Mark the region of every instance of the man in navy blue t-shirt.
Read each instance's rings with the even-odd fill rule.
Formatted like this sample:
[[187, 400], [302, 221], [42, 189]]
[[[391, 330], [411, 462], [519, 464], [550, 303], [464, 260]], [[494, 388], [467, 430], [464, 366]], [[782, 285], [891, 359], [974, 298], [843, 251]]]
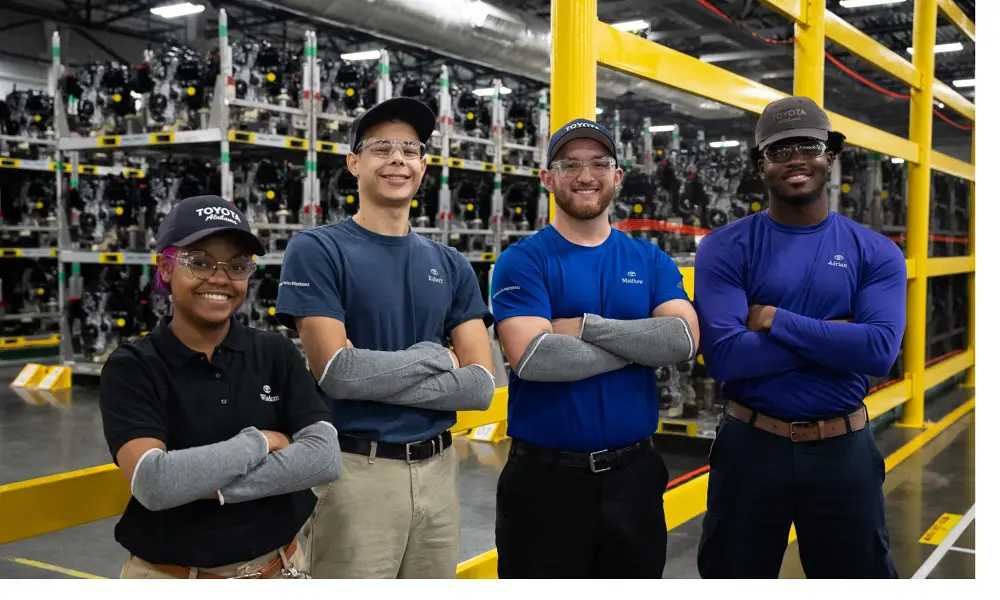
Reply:
[[277, 306], [280, 323], [298, 330], [312, 369], [332, 411], [343, 451], [343, 471], [336, 485], [316, 490], [319, 499], [309, 534], [311, 575], [322, 578], [454, 578], [458, 559], [460, 522], [456, 458], [449, 431], [459, 410], [486, 410], [494, 394], [493, 365], [487, 327], [493, 323], [470, 263], [454, 249], [422, 237], [409, 229], [409, 206], [426, 170], [426, 145], [437, 121], [433, 111], [417, 100], [396, 97], [370, 109], [352, 123], [347, 167], [358, 179], [360, 201], [358, 214], [339, 223], [298, 233], [290, 241], [284, 256]]
[[551, 137], [542, 183], [555, 196], [556, 217], [551, 225], [507, 248], [498, 259], [491, 288], [498, 333], [512, 368], [509, 389], [508, 433], [513, 440], [509, 456], [498, 483], [496, 533], [500, 578], [547, 577], [661, 577], [665, 561], [667, 534], [661, 498], [668, 483], [668, 471], [650, 439], [658, 424], [658, 397], [654, 369], [694, 358], [699, 334], [696, 314], [684, 291], [681, 274], [671, 258], [647, 241], [632, 238], [611, 228], [607, 211], [622, 178], [611, 133], [593, 121], [578, 119], [562, 127]]
[[868, 376], [886, 376], [896, 360], [905, 328], [906, 264], [901, 250], [884, 236], [828, 210], [827, 183], [831, 165], [842, 148], [844, 136], [833, 131], [827, 114], [808, 97], [790, 97], [768, 105], [756, 125], [754, 158], [769, 192], [769, 209], [735, 222], [705, 237], [696, 251], [695, 300], [702, 327], [702, 351], [709, 373], [722, 384], [726, 405], [710, 457], [711, 472], [698, 567], [702, 577], [777, 578], [793, 521], [796, 529], [802, 566], [808, 578], [896, 578], [890, 554], [883, 495], [884, 464], [868, 424], [864, 400], [869, 388]]

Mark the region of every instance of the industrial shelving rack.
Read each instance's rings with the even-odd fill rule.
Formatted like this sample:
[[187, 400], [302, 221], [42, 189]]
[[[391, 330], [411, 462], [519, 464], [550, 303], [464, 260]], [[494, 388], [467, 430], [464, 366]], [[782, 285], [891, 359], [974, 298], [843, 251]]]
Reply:
[[[348, 155], [348, 144], [320, 139], [318, 122], [349, 123], [355, 116], [322, 110], [321, 84], [315, 31], [304, 32], [302, 97], [296, 106], [266, 104], [237, 99], [226, 11], [219, 10], [219, 43], [220, 69], [205, 129], [86, 136], [70, 135], [66, 106], [58, 91], [57, 81], [62, 71], [59, 33], [53, 33], [49, 90], [55, 105], [55, 140], [33, 140], [53, 148], [52, 161], [31, 161], [3, 158], [0, 166], [54, 171], [56, 178], [56, 248], [4, 250], [19, 256], [57, 258], [60, 314], [59, 361], [77, 374], [99, 375], [102, 363], [81, 360], [74, 354], [67, 305], [68, 295], [67, 270], [76, 275], [83, 264], [155, 266], [155, 253], [128, 251], [105, 252], [72, 248], [64, 188], [66, 175], [72, 189], [79, 184], [79, 175], [122, 175], [126, 177], [145, 177], [148, 162], [167, 153], [184, 153], [196, 156], [217, 156], [220, 164], [222, 196], [231, 199], [235, 196], [231, 157], [279, 154], [291, 160], [300, 159], [305, 168], [301, 224], [251, 223], [253, 229], [298, 230], [318, 225], [318, 210], [321, 193], [317, 169], [323, 157]], [[441, 167], [440, 209], [434, 227], [414, 228], [415, 232], [446, 242], [453, 236], [484, 236], [488, 241], [483, 250], [464, 253], [471, 262], [493, 262], [505, 239], [533, 234], [533, 230], [515, 231], [504, 228], [502, 178], [505, 174], [539, 179], [540, 168], [503, 164], [504, 150], [530, 151], [539, 167], [544, 164], [548, 133], [547, 93], [541, 92], [537, 108], [537, 146], [518, 145], [504, 140], [504, 111], [501, 79], [493, 80], [492, 121], [489, 137], [464, 136], [454, 132], [447, 65], [442, 67], [440, 82], [439, 123], [430, 147], [440, 149], [438, 154], [428, 154], [428, 167]], [[490, 227], [476, 230], [453, 227], [448, 179], [451, 168], [494, 174]], [[232, 129], [229, 114], [234, 107], [292, 115], [295, 130], [304, 132], [299, 137]], [[452, 140], [489, 146], [494, 162], [470, 160], [449, 155]], [[387, 100], [392, 93], [388, 52], [382, 49], [379, 61], [376, 102]], [[547, 223], [548, 194], [538, 181], [538, 227]], [[281, 265], [283, 252], [272, 247], [267, 255], [257, 258], [260, 266]], [[81, 156], [109, 155], [113, 166], [81, 165]]]

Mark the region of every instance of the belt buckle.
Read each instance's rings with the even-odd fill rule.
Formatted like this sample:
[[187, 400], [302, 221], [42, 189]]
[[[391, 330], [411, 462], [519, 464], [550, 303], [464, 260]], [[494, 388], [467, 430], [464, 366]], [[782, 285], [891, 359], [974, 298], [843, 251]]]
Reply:
[[406, 464], [411, 464], [414, 462], [411, 458], [411, 447], [415, 445], [422, 444], [429, 441], [432, 447], [432, 456], [433, 456], [435, 447], [439, 440], [431, 438], [433, 439], [406, 443]]
[[789, 437], [792, 442], [799, 442], [804, 440], [799, 440], [795, 438], [795, 433], [796, 427], [807, 427], [812, 425], [814, 423], [807, 421], [796, 421], [789, 424]]
[[595, 455], [600, 453], [607, 452], [607, 449], [590, 453], [589, 458], [589, 464], [590, 470], [594, 473], [599, 473], [611, 470], [611, 466], [610, 465], [603, 468], [597, 468], [595, 459]]

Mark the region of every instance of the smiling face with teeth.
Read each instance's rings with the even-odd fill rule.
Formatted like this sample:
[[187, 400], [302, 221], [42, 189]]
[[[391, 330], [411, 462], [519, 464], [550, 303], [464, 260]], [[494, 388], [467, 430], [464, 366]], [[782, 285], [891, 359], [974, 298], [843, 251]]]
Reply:
[[[828, 173], [834, 157], [833, 151], [825, 150], [817, 156], [804, 156], [797, 151], [790, 154], [785, 162], [773, 162], [765, 157], [758, 162], [761, 175], [769, 190], [771, 199], [793, 206], [804, 206], [825, 197]], [[814, 146], [817, 140], [802, 138], [791, 138], [771, 144], [767, 150], [781, 146], [806, 148]]]
[[[411, 202], [420, 186], [426, 167], [426, 155], [411, 159], [405, 158], [401, 148], [396, 147], [388, 158], [380, 158], [367, 148], [362, 148], [359, 154], [349, 154], [347, 158], [348, 169], [358, 178], [358, 187], [362, 205], [369, 202], [389, 208], [405, 209], [408, 213]], [[366, 144], [371, 140], [391, 140], [419, 142], [418, 134], [412, 126], [402, 121], [388, 121], [372, 125], [367, 128], [364, 136]]]
[[[225, 232], [207, 237], [181, 249], [178, 253], [180, 259], [160, 261], [159, 268], [161, 277], [169, 286], [174, 309], [174, 321], [181, 320], [198, 329], [207, 328], [212, 329], [225, 326], [231, 316], [243, 305], [248, 287], [248, 279], [231, 279], [221, 265], [206, 280], [196, 276], [211, 269], [202, 269], [198, 273], [197, 264], [212, 265], [213, 261], [231, 263], [249, 256], [248, 251], [239, 238]], [[189, 261], [190, 257], [195, 257], [196, 262]]]
[[[544, 187], [554, 195], [556, 205], [569, 217], [580, 220], [591, 220], [605, 215], [622, 180], [623, 172], [621, 168], [614, 166], [601, 172], [596, 172], [589, 165], [576, 171], [568, 172], [562, 171], [558, 168], [542, 170], [541, 176]], [[611, 157], [607, 148], [598, 141], [587, 138], [579, 138], [566, 143], [553, 158], [554, 167], [562, 161], [587, 164], [595, 160]]]

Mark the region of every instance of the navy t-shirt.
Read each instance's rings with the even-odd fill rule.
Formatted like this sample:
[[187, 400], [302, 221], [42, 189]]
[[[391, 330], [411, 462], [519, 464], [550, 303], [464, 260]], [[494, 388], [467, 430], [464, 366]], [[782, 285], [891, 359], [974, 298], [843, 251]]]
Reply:
[[[295, 316], [324, 316], [343, 321], [348, 337], [356, 348], [381, 351], [402, 351], [421, 341], [431, 341], [447, 347], [449, 334], [459, 324], [474, 319], [483, 319], [487, 326], [492, 325], [492, 316], [487, 307], [471, 264], [458, 251], [412, 232], [405, 236], [384, 236], [361, 227], [350, 217], [338, 223], [297, 233], [289, 242], [283, 260], [275, 315], [282, 325], [295, 329]], [[423, 440], [440, 434], [455, 423], [456, 413], [363, 401], [335, 400], [323, 395], [333, 414], [333, 422], [341, 433], [371, 440], [399, 443]]]
[[[687, 298], [679, 268], [669, 256], [646, 240], [634, 239], [615, 229], [603, 244], [591, 248], [569, 242], [551, 225], [509, 247], [498, 257], [491, 286], [493, 309], [498, 323], [514, 316], [535, 316], [547, 319], [574, 318], [589, 312], [609, 319], [631, 320], [650, 318], [655, 307], [670, 300]], [[653, 433], [658, 425], [658, 397], [654, 369], [636, 364], [576, 382], [525, 382], [512, 373], [509, 386], [508, 432], [511, 437], [545, 447], [565, 451], [588, 452], [625, 447]]]
[[[710, 374], [722, 383], [725, 396], [769, 415], [786, 420], [813, 420], [844, 414], [860, 407], [869, 389], [868, 376], [886, 376], [898, 356], [906, 321], [906, 264], [902, 251], [887, 237], [832, 211], [820, 224], [803, 227], [783, 226], [763, 211], [716, 230], [702, 240], [696, 254], [694, 299], [701, 329], [701, 350]], [[777, 310], [770, 332], [751, 332], [745, 328], [749, 304], [776, 306]], [[855, 323], [831, 323], [827, 320], [850, 318]]]

